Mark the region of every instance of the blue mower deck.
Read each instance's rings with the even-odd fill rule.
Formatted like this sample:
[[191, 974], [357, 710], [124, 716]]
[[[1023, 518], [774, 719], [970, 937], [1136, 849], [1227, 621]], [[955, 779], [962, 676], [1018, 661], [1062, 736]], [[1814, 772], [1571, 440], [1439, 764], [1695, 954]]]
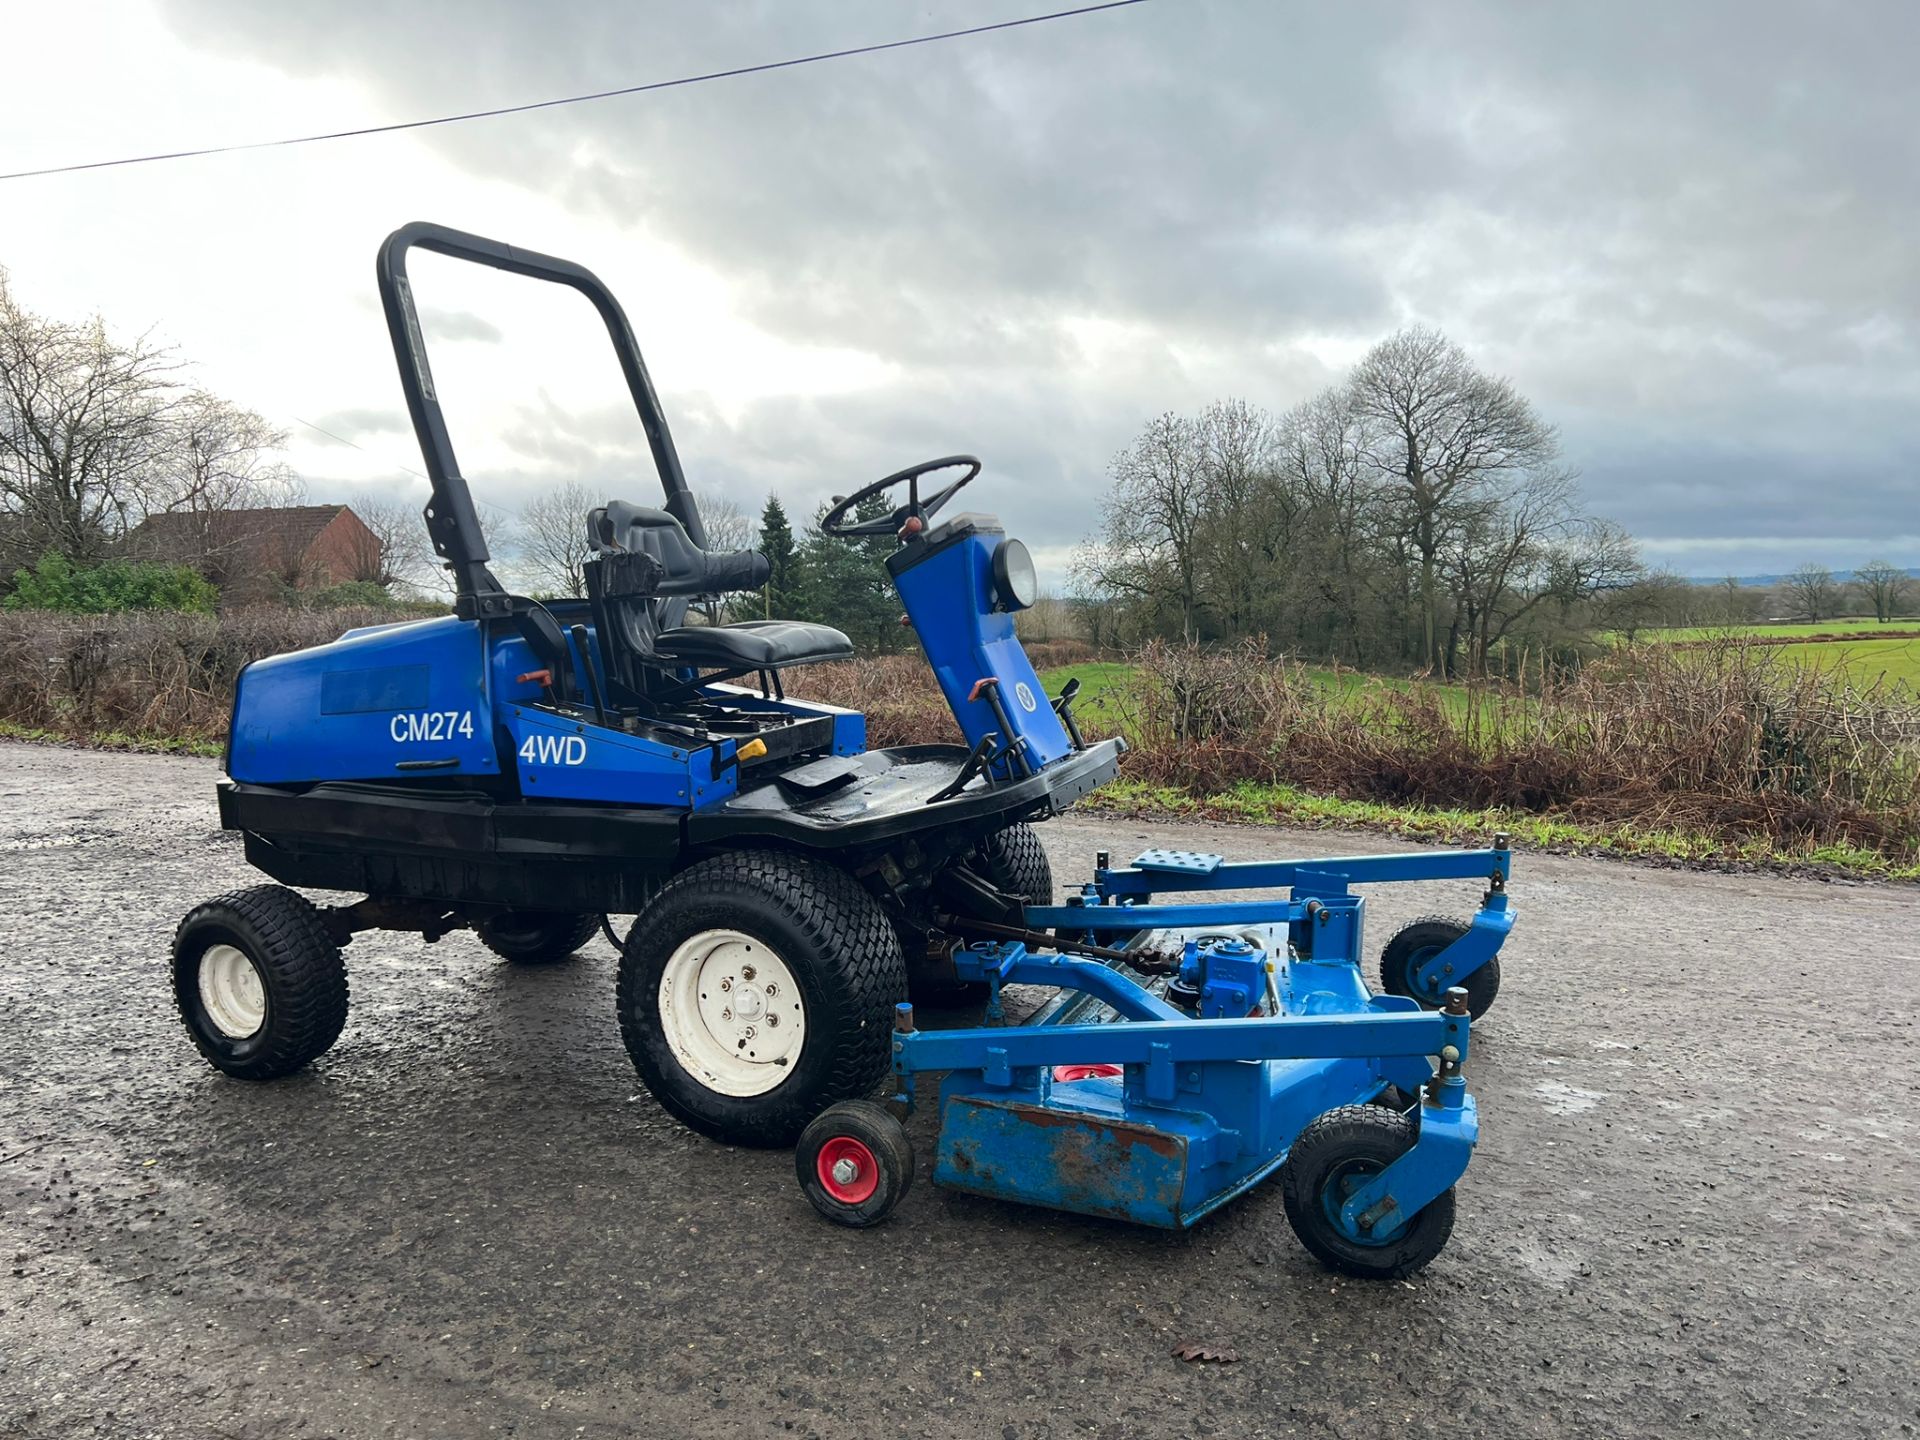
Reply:
[[[989, 985], [988, 1025], [956, 1030], [919, 1030], [910, 1004], [898, 1006], [892, 1053], [900, 1106], [912, 1111], [921, 1074], [947, 1071], [939, 1091], [940, 1130], [931, 1178], [951, 1190], [1162, 1227], [1184, 1229], [1282, 1169], [1303, 1133], [1344, 1108], [1397, 1102], [1411, 1142], [1389, 1163], [1347, 1169], [1304, 1218], [1288, 1211], [1311, 1250], [1352, 1273], [1408, 1273], [1432, 1256], [1407, 1265], [1398, 1245], [1424, 1210], [1446, 1196], [1465, 1170], [1478, 1133], [1477, 1109], [1463, 1079], [1471, 1029], [1463, 983], [1495, 957], [1513, 922], [1505, 887], [1511, 859], [1502, 836], [1497, 848], [1236, 866], [1217, 856], [1150, 851], [1122, 870], [1101, 861], [1091, 882], [1065, 906], [1026, 908], [1027, 925], [1065, 937], [1121, 935], [1138, 963], [1037, 953], [1022, 942], [976, 943], [955, 957], [960, 976]], [[1471, 878], [1488, 883], [1480, 911], [1452, 944], [1422, 959], [1421, 972], [1445, 980], [1443, 1008], [1428, 1012], [1412, 996], [1372, 993], [1361, 971], [1365, 908], [1352, 883]], [[1022, 1024], [1000, 1024], [1004, 985], [1050, 986], [1060, 992]], [[1286, 891], [1206, 903], [1150, 904], [1161, 892]], [[1181, 953], [1177, 972], [1155, 987], [1153, 956], [1170, 945]], [[1168, 1003], [1169, 991], [1188, 997], [1190, 1009]]]

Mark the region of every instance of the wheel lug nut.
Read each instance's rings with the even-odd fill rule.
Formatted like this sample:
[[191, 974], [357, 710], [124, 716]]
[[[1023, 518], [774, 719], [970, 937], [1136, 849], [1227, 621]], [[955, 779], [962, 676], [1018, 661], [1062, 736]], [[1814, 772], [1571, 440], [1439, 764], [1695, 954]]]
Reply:
[[733, 1013], [730, 1007], [725, 1007], [722, 1011], [721, 1017], [723, 1021], [731, 1021], [733, 1018]]
[[721, 980], [719, 987], [723, 992], [730, 991], [734, 982], [731, 977], [726, 977]]
[[834, 1163], [831, 1173], [836, 1183], [843, 1185], [850, 1184], [857, 1179], [859, 1172], [858, 1167], [851, 1159], [841, 1158]]
[[770, 1014], [766, 1020], [770, 1028], [777, 1027], [780, 1022], [777, 1014]]
[[742, 981], [750, 981], [755, 977], [756, 971], [753, 966], [747, 965], [742, 968], [741, 975]]

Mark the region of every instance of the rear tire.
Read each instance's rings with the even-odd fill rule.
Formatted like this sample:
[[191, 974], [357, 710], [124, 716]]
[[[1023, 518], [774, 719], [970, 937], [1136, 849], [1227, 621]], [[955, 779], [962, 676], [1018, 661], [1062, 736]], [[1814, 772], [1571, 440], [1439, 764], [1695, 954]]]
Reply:
[[661, 1106], [691, 1128], [727, 1143], [770, 1147], [791, 1145], [811, 1119], [836, 1102], [866, 1096], [888, 1066], [893, 1006], [906, 995], [905, 959], [895, 931], [876, 900], [846, 872], [810, 856], [765, 850], [730, 852], [699, 862], [672, 879], [637, 919], [622, 950], [617, 1002], [623, 1040], [642, 1079]]
[[341, 1034], [348, 1009], [348, 985], [344, 962], [315, 905], [284, 886], [265, 885], [232, 892], [193, 908], [177, 927], [172, 953], [173, 991], [182, 1019], [198, 1050], [214, 1068], [239, 1079], [267, 1080], [295, 1072], [325, 1052]]
[[571, 958], [599, 929], [598, 915], [577, 915], [560, 912], [515, 910], [488, 917], [477, 924], [475, 930], [482, 943], [502, 958], [514, 964], [533, 966], [554, 964]]

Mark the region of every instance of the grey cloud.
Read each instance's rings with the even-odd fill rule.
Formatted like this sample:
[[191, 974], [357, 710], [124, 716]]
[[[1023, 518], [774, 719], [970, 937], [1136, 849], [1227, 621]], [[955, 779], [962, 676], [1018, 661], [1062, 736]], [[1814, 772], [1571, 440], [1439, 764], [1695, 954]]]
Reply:
[[[1013, 480], [1002, 509], [1026, 512], [1039, 542], [1070, 540], [1086, 528], [1105, 462], [1150, 413], [1234, 393], [1279, 409], [1329, 378], [1319, 346], [1362, 346], [1409, 318], [1437, 323], [1523, 387], [1562, 429], [1595, 504], [1658, 541], [1806, 534], [1801, 504], [1818, 494], [1825, 536], [1920, 532], [1909, 486], [1920, 375], [1920, 184], [1910, 56], [1920, 52], [1920, 11], [1907, 4], [1302, 7], [1160, 0], [1139, 8], [974, 40], [429, 132], [430, 142], [478, 176], [512, 179], [666, 239], [726, 276], [753, 321], [789, 339], [862, 348], [899, 365], [898, 383], [857, 396], [765, 405], [728, 427], [658, 376], [708, 474], [826, 494], [830, 474], [880, 472], [926, 452], [977, 448]], [[350, 75], [408, 116], [581, 91], [1032, 12], [1014, 4], [772, 3], [391, 6], [371, 0], [280, 9], [226, 0], [171, 0], [167, 10], [183, 35], [300, 73]], [[1080, 355], [1074, 324], [1088, 317], [1146, 329], [1162, 342], [1099, 374]]]

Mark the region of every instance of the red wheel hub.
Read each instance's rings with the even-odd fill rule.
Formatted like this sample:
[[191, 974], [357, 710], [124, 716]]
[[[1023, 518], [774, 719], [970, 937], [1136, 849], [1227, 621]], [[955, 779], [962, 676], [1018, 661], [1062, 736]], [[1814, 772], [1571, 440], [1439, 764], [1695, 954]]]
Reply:
[[1105, 1078], [1118, 1077], [1124, 1074], [1124, 1067], [1116, 1064], [1100, 1063], [1057, 1065], [1053, 1071], [1053, 1079], [1062, 1083], [1092, 1078]]
[[847, 1136], [835, 1136], [821, 1146], [816, 1159], [817, 1176], [825, 1192], [836, 1201], [848, 1205], [858, 1205], [873, 1197], [879, 1185], [879, 1166], [871, 1149], [860, 1140]]

